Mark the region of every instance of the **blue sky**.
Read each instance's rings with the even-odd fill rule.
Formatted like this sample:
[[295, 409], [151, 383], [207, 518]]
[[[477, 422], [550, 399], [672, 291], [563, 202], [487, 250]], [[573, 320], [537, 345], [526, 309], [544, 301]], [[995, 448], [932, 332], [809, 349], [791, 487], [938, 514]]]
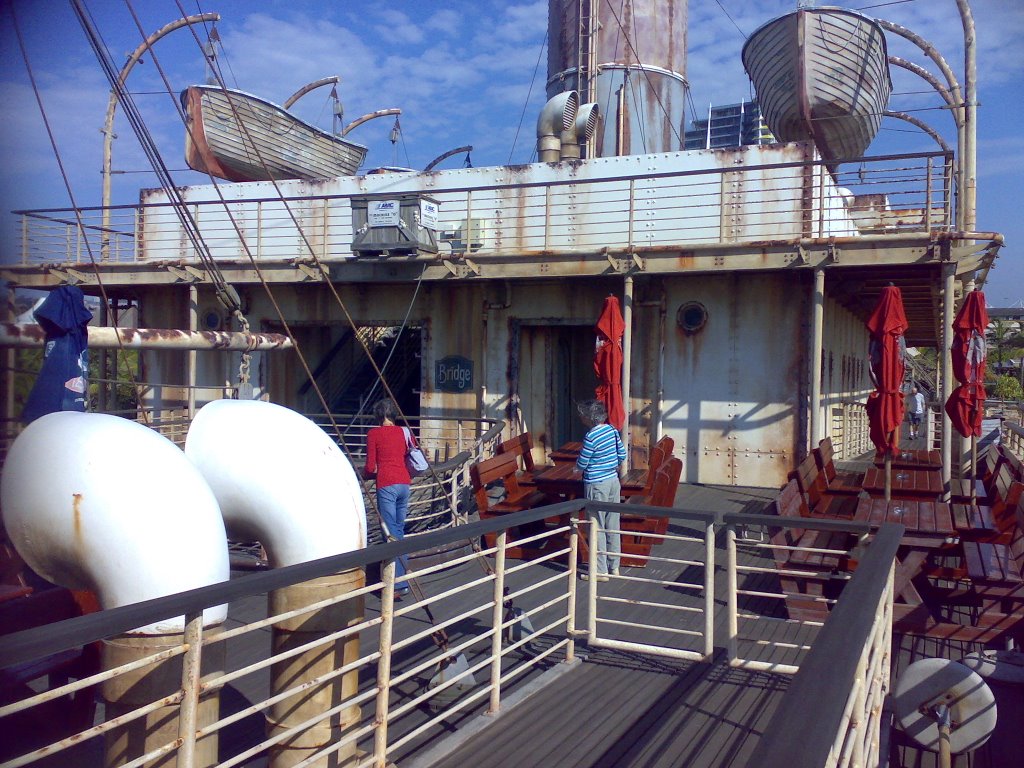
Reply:
[[[531, 162], [534, 152], [534, 130], [546, 76], [547, 0], [533, 2], [397, 0], [387, 3], [358, 0], [200, 0], [83, 0], [118, 68], [142, 39], [132, 11], [147, 34], [186, 14], [219, 11], [220, 59], [228, 84], [280, 103], [306, 82], [338, 74], [346, 122], [379, 108], [401, 107], [402, 139], [394, 145], [388, 140], [393, 122], [385, 117], [357, 128], [350, 137], [369, 146], [368, 164], [422, 167], [445, 150], [471, 143], [474, 166]], [[62, 0], [0, 0], [0, 98], [7, 108], [0, 136], [0, 222], [7, 233], [15, 226], [9, 210], [71, 205], [40, 114], [12, 22], [16, 16], [33, 76], [78, 206], [98, 205], [101, 199], [102, 125], [110, 89], [68, 1]], [[1008, 306], [1024, 300], [1024, 218], [1018, 213], [1024, 194], [1024, 147], [1021, 143], [1024, 107], [1024, 2], [1020, 0], [971, 0], [977, 28], [980, 108], [978, 114], [978, 229], [1004, 232], [1007, 243], [985, 289], [990, 305]], [[739, 57], [744, 39], [761, 24], [795, 7], [794, 0], [689, 0], [687, 76], [696, 113], [703, 114], [709, 103], [730, 104], [753, 94]], [[202, 55], [189, 29], [181, 29], [163, 38], [127, 81], [166, 162], [179, 185], [207, 183], [206, 177], [184, 170], [184, 132], [156, 66], [165, 72], [175, 93], [205, 77]], [[849, 7], [899, 23], [933, 43], [960, 78], [963, 73], [963, 35], [955, 0], [864, 0]], [[136, 203], [140, 187], [157, 186], [138, 143], [121, 115], [115, 123], [114, 203]], [[913, 113], [955, 143], [953, 120], [929, 85], [912, 74], [894, 68], [891, 109]], [[934, 140], [900, 121], [886, 121], [868, 154], [936, 150]], [[331, 128], [331, 108], [326, 87], [301, 98], [292, 111], [326, 129]], [[890, 52], [937, 71], [916, 47], [890, 34]], [[10, 237], [1, 237], [0, 260], [15, 259]], [[462, 158], [453, 158], [442, 168], [458, 165]], [[195, 28], [202, 40], [208, 30]]]

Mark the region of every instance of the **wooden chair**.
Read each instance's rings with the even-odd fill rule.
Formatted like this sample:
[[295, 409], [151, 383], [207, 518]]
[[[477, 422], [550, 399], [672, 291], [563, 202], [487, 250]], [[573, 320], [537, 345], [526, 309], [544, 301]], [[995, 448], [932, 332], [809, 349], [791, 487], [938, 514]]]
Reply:
[[[825, 587], [830, 575], [846, 569], [848, 563], [846, 555], [819, 551], [802, 551], [808, 549], [848, 552], [856, 541], [851, 533], [822, 531], [793, 526], [781, 526], [769, 530], [771, 543], [776, 547], [786, 547], [795, 549], [772, 549], [783, 592], [787, 594], [786, 605], [790, 617], [803, 621], [822, 621], [828, 613], [828, 605], [820, 600], [825, 596]], [[789, 521], [809, 517], [807, 506], [796, 479], [791, 479], [781, 491], [775, 502], [777, 514]], [[809, 575], [797, 575], [791, 571], [807, 571]]]
[[647, 469], [635, 469], [627, 472], [621, 483], [623, 497], [630, 498], [635, 496], [648, 497], [652, 494], [655, 476], [658, 470], [672, 455], [675, 443], [673, 439], [666, 435], [657, 442], [652, 450]]
[[[621, 540], [622, 554], [622, 564], [626, 566], [645, 566], [652, 547], [665, 539], [651, 534], [664, 535], [667, 531], [669, 518], [634, 514], [623, 511], [620, 515], [620, 528], [623, 532]], [[632, 497], [629, 503], [669, 508], [674, 505], [683, 463], [680, 458], [672, 458], [662, 464], [655, 473], [651, 495]]]
[[[496, 517], [504, 514], [521, 511], [545, 504], [549, 501], [546, 495], [528, 487], [520, 487], [518, 479], [519, 468], [514, 453], [503, 453], [470, 466], [470, 476], [480, 520]], [[490, 498], [490, 489], [498, 482], [504, 487], [504, 496], [496, 501]], [[539, 523], [528, 530], [518, 530], [512, 535], [516, 538], [536, 533], [544, 524]], [[509, 547], [510, 556], [521, 557], [526, 553], [519, 547]], [[485, 535], [485, 541], [488, 547], [494, 546], [497, 535], [493, 533]]]
[[799, 489], [805, 500], [810, 516], [851, 519], [856, 511], [857, 497], [844, 493], [838, 494], [830, 493], [824, 486], [824, 481], [817, 464], [815, 457], [812, 452], [789, 475], [789, 480], [795, 480]]
[[950, 504], [956, 527], [960, 532], [961, 538], [971, 541], [986, 541], [1006, 544], [1010, 543], [1016, 526], [1015, 509], [1024, 494], [1024, 484], [1012, 479], [1012, 473], [1002, 466], [992, 478], [992, 486], [990, 496], [991, 504], [962, 502]]
[[532, 435], [527, 431], [498, 444], [497, 449], [497, 454], [513, 454], [521, 463], [521, 469], [517, 474], [517, 480], [520, 486], [531, 486], [535, 485], [533, 478], [535, 474], [547, 469], [549, 465], [536, 466], [532, 454], [533, 448]]
[[862, 490], [863, 480], [863, 473], [844, 471], [838, 471], [835, 466], [833, 445], [829, 436], [820, 441], [819, 446], [813, 452], [816, 464], [818, 468], [824, 489], [828, 493], [858, 496]]

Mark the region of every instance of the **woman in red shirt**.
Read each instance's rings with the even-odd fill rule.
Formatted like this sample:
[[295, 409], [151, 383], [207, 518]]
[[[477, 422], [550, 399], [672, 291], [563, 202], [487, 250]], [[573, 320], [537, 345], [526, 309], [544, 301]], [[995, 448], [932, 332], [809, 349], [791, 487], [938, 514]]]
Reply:
[[[399, 540], [404, 539], [404, 528], [409, 499], [411, 479], [405, 464], [407, 450], [405, 430], [395, 424], [396, 408], [392, 400], [385, 398], [374, 404], [373, 413], [379, 425], [368, 432], [366, 461], [364, 469], [364, 476], [376, 476], [376, 500], [379, 513], [392, 538]], [[407, 572], [403, 557], [396, 560], [396, 596], [405, 595], [409, 590], [407, 583], [397, 580]], [[416, 440], [410, 435], [414, 446]]]

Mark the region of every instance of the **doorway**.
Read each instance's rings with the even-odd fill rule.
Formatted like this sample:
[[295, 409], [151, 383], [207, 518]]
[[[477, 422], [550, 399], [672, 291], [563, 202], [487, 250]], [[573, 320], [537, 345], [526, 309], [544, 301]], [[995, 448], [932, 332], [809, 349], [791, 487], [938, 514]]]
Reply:
[[521, 427], [532, 432], [535, 446], [549, 452], [568, 441], [580, 441], [586, 431], [578, 416], [576, 403], [593, 398], [597, 382], [593, 367], [595, 337], [592, 325], [524, 325], [520, 326], [518, 386]]

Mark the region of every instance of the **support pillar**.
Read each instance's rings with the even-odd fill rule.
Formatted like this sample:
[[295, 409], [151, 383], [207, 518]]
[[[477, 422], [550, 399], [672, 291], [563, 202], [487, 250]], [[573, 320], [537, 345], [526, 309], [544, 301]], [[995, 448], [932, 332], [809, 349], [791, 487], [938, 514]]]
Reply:
[[955, 291], [954, 285], [956, 264], [946, 262], [943, 266], [943, 294], [942, 347], [940, 357], [942, 364], [940, 399], [941, 449], [942, 475], [944, 490], [944, 500], [948, 501], [950, 487], [952, 463], [952, 425], [944, 410], [944, 406], [952, 393], [952, 363], [950, 352], [953, 336], [952, 326], [954, 317]]
[[632, 454], [629, 437], [630, 429], [630, 417], [632, 412], [631, 399], [631, 360], [633, 296], [634, 288], [632, 276], [627, 275], [624, 280], [623, 313], [624, 324], [623, 347], [622, 391], [625, 418], [621, 432], [622, 441], [627, 451], [627, 469], [632, 465]]
[[810, 412], [808, 453], [815, 448], [823, 437], [821, 407], [823, 318], [824, 308], [824, 290], [825, 272], [820, 266], [814, 270], [814, 288], [812, 298], [810, 366]]

